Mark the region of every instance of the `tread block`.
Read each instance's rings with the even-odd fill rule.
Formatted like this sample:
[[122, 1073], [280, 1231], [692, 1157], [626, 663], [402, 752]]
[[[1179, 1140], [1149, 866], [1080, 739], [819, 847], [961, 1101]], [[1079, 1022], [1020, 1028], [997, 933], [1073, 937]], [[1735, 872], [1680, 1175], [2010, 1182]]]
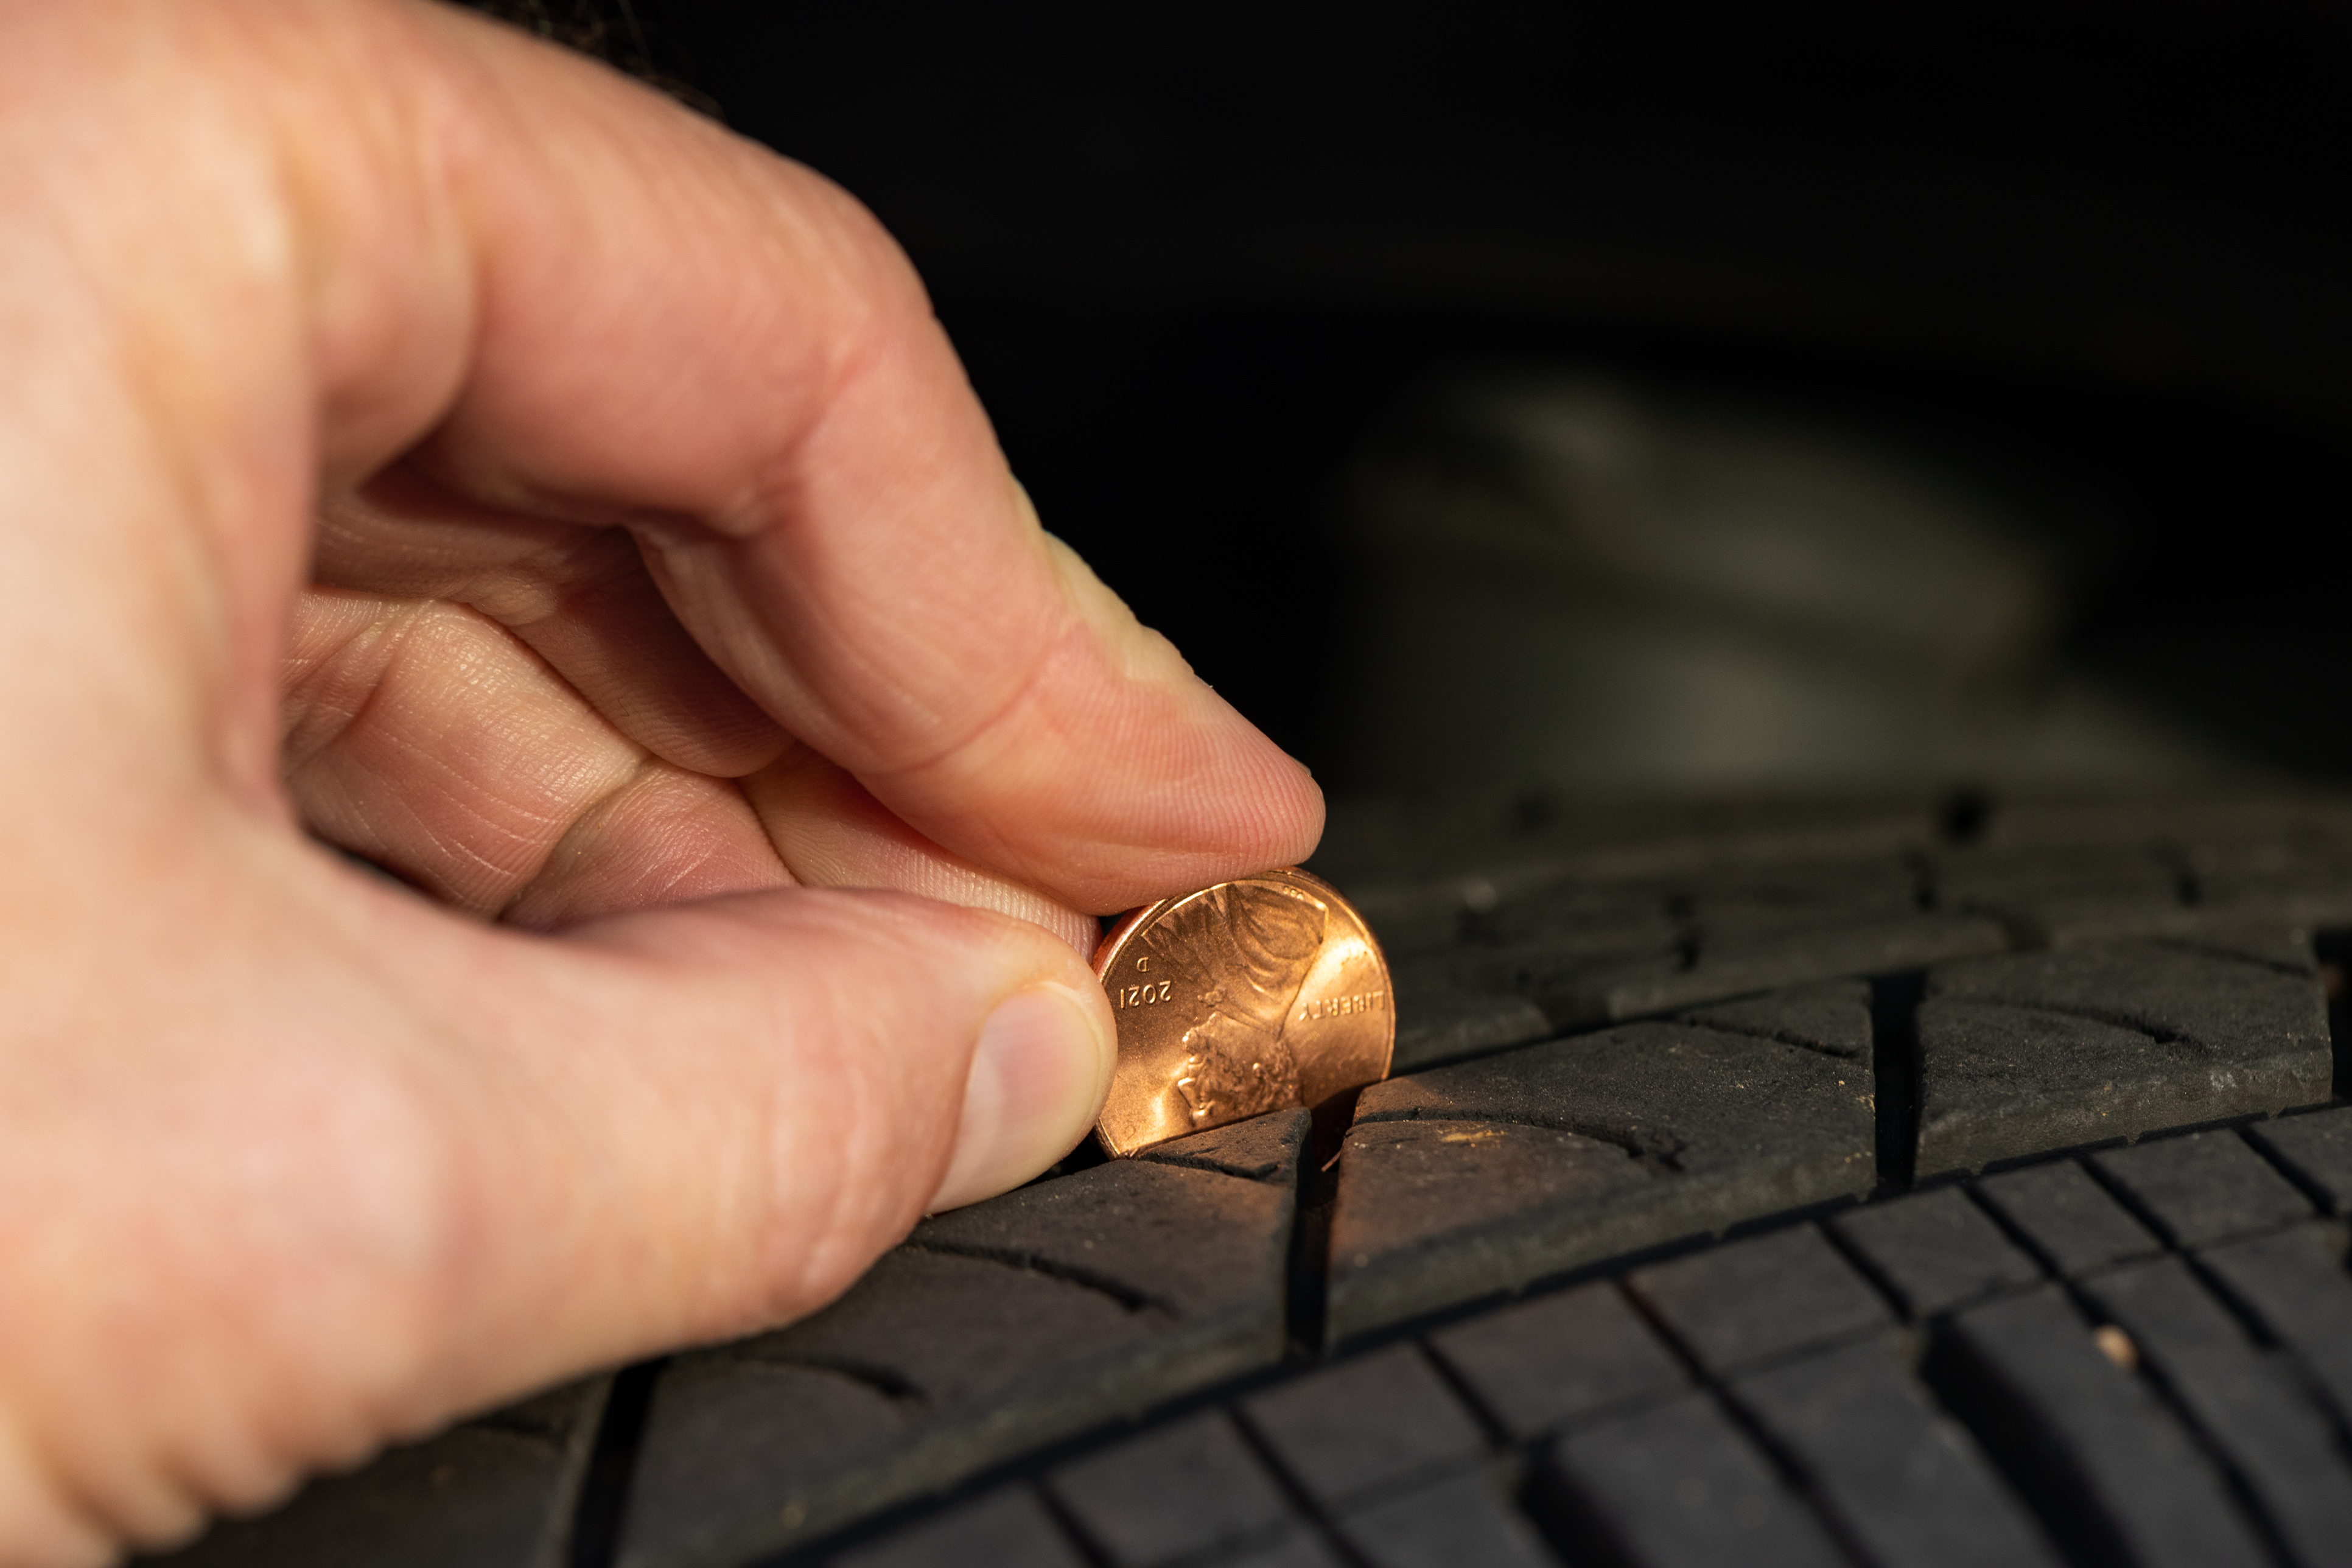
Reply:
[[1391, 917], [1407, 968], [1433, 963], [1454, 991], [1524, 997], [1539, 1007], [1552, 1030], [1580, 1028], [1782, 987], [2005, 951], [2009, 941], [1999, 921], [1973, 914], [1920, 910], [1914, 897], [1912, 870], [1902, 860], [1889, 857], [1856, 865], [1715, 868], [1670, 880], [1577, 881], [1528, 888], [1524, 876], [1501, 879], [1523, 889], [1495, 905], [1499, 882], [1481, 878], [1444, 884], [1442, 898], [1459, 900], [1455, 888], [1477, 884], [1485, 908], [1454, 903], [1454, 942], [1445, 942], [1425, 911]]
[[[1662, 1168], [1602, 1138], [1498, 1119], [1366, 1121], [1360, 1122], [1347, 1136], [1332, 1230], [1325, 1331], [1332, 1343], [1466, 1296], [1508, 1288], [1559, 1265], [1539, 1253], [1522, 1262], [1510, 1231], [1534, 1216], [1617, 1215], [1616, 1200], [1641, 1203], [1664, 1178]], [[1449, 1255], [1475, 1247], [1488, 1228], [1505, 1233], [1501, 1256], [1456, 1264]], [[1563, 1258], [1562, 1264], [1617, 1250], [1611, 1232]]]
[[1688, 973], [1683, 986], [1703, 985], [1717, 997], [1830, 978], [1916, 967], [1950, 958], [2003, 951], [2009, 943], [1998, 923], [1967, 913], [1919, 909], [1914, 868], [1903, 858], [1892, 857], [1847, 866], [1792, 866], [1695, 879], [1688, 887]]
[[1732, 1394], [1797, 1463], [1872, 1561], [1930, 1568], [2056, 1568], [2057, 1559], [2037, 1523], [2008, 1489], [1969, 1436], [1940, 1415], [1885, 1339], [1875, 1338], [1745, 1377], [1733, 1386]]
[[[2062, 952], [2018, 953], [1942, 967], [1934, 977], [1934, 993], [2071, 1014], [2187, 1041], [2210, 1052], [2230, 1053], [2268, 1045], [2326, 1048], [2325, 995], [2312, 974], [2197, 943], [2149, 940], [2100, 942]], [[2278, 943], [2297, 947], [2297, 935], [2282, 922]], [[2237, 927], [2241, 942], [2251, 938], [2251, 928]]]
[[1559, 1530], [1576, 1548], [1575, 1560], [1626, 1561], [1642, 1568], [1831, 1568], [1846, 1563], [1818, 1520], [1784, 1488], [1768, 1463], [1708, 1397], [1695, 1393], [1646, 1411], [1584, 1429], [1555, 1444], [1549, 1466]]
[[2119, 1369], [2095, 1346], [2090, 1330], [2053, 1286], [2034, 1292], [1976, 1307], [1946, 1319], [1927, 1364], [1928, 1382], [1968, 1426], [2072, 1557], [2170, 1568], [2252, 1568], [2267, 1560], [2214, 1471], [2142, 1380]]
[[1524, 1516], [1502, 1495], [1491, 1478], [1475, 1471], [1369, 1505], [1340, 1522], [1340, 1531], [1371, 1568], [1454, 1568], [1465, 1563], [1484, 1568], [1548, 1568], [1556, 1562]]
[[[925, 1405], [913, 1388], [860, 1368], [770, 1363], [718, 1352], [683, 1354], [663, 1369], [656, 1382], [625, 1514], [621, 1562], [727, 1561], [726, 1532], [808, 1523], [814, 1499], [817, 1530], [856, 1515], [864, 1495], [890, 1500], [887, 1485], [853, 1489], [846, 1500], [830, 1498], [820, 1480], [835, 1455], [889, 1456], [920, 1423]], [[886, 1288], [908, 1289], [907, 1265], [887, 1256], [877, 1268]], [[1033, 1306], [1043, 1316], [1063, 1306], [1057, 1292], [1041, 1289]], [[855, 1488], [862, 1478], [853, 1469], [845, 1479], [830, 1479], [835, 1492]], [[1065, 1316], [1061, 1324], [1076, 1338], [1081, 1331]], [[972, 1282], [976, 1292], [992, 1284], [984, 1275]]]
[[1874, 1047], [1868, 984], [1858, 981], [1841, 981], [1789, 989], [1695, 1011], [1685, 1016], [1685, 1022], [1771, 1039], [1857, 1063], [1870, 1060]]
[[1642, 1023], [1393, 1079], [1364, 1090], [1345, 1147], [1332, 1225], [1326, 1331], [1335, 1342], [1402, 1319], [1528, 1282], [1583, 1263], [1825, 1199], [1866, 1192], [1875, 1180], [1868, 1066], [1772, 1041], [1685, 1026]]
[[2168, 933], [2194, 928], [2201, 911], [2182, 903], [2178, 872], [2143, 847], [2131, 845], [2071, 850], [2044, 848], [2024, 853], [1992, 848], [1948, 851], [1935, 860], [1932, 875], [1937, 900], [1943, 907], [1991, 915], [2033, 946], [2053, 947], [2104, 938]]
[[1344, 888], [1359, 879], [1372, 891], [1416, 892], [1458, 906], [1462, 883], [1474, 876], [1504, 891], [1551, 884], [1700, 873], [1714, 868], [1769, 867], [1790, 863], [1837, 864], [1892, 858], [1931, 844], [1937, 837], [1937, 804], [1929, 795], [1880, 801], [1763, 799], [1607, 804], [1541, 792], [1438, 799], [1335, 801], [1322, 844], [1311, 866]]
[[1046, 1485], [1067, 1516], [1116, 1568], [1150, 1568], [1273, 1533], [1292, 1515], [1284, 1495], [1224, 1415], [1212, 1411], [1156, 1430], [1055, 1468]]
[[1430, 1347], [1466, 1386], [1490, 1416], [1517, 1440], [1531, 1439], [1578, 1421], [1602, 1415], [1681, 1391], [1686, 1382], [1679, 1364], [1612, 1284], [1597, 1282], [1503, 1307], [1430, 1336]]
[[[1596, 933], [1554, 933], [1521, 941], [1472, 940], [1454, 951], [1448, 972], [1455, 989], [1516, 998], [1545, 1017], [1547, 1034], [1583, 1028], [1658, 1008], [1643, 1005], [1674, 987], [1691, 984], [1674, 925], [1651, 910], [1627, 910], [1597, 924]], [[1703, 984], [1688, 1000], [1704, 1000], [1723, 993]]]
[[404, 1568], [422, 1562], [458, 1568], [563, 1568], [575, 1507], [611, 1380], [600, 1377], [556, 1389], [507, 1411], [459, 1426], [425, 1441], [392, 1449], [356, 1472], [317, 1479], [279, 1510], [256, 1520], [223, 1521], [186, 1548], [164, 1557], [140, 1560], [178, 1568], [299, 1568], [327, 1562], [360, 1568]]
[[1917, 1172], [1926, 1177], [1981, 1170], [1988, 1163], [2200, 1121], [2209, 1113], [2211, 1072], [2198, 1053], [2176, 1051], [2141, 1033], [2105, 1023], [2028, 1008], [1958, 999], [1929, 999], [1917, 1009], [1921, 1072]]
[[2121, 846], [2165, 844], [2184, 849], [2191, 860], [2202, 863], [2210, 854], [2251, 845], [2324, 846], [2346, 840], [2352, 818], [2340, 796], [2264, 789], [2168, 798], [2101, 797], [2004, 801], [1991, 820], [1987, 842], [2002, 847], [2070, 848], [2096, 844]]
[[1708, 926], [1698, 960], [1685, 974], [1654, 980], [1649, 987], [1623, 984], [1612, 994], [1612, 1017], [1623, 1017], [1753, 991], [1837, 977], [1902, 970], [2006, 950], [2009, 937], [1998, 923], [1974, 915], [1906, 910], [1900, 913], [1794, 931], [1760, 919], [1752, 930]]
[[1032, 1491], [1021, 1487], [1005, 1487], [869, 1544], [844, 1552], [835, 1561], [839, 1568], [972, 1568], [979, 1564], [1013, 1568], [1087, 1568], [1084, 1560]]
[[2006, 1289], [2030, 1285], [2041, 1279], [2041, 1269], [1956, 1187], [1945, 1187], [1835, 1215], [1830, 1224], [1893, 1290], [1910, 1317], [1924, 1318]]
[[2315, 977], [2204, 948], [2154, 942], [2109, 942], [2054, 952], [2020, 953], [1946, 965], [1932, 971], [1920, 1016], [1922, 1110], [1918, 1169], [1922, 1175], [1981, 1168], [1986, 1162], [2226, 1117], [2322, 1103], [2329, 1098], [2333, 1068], [2323, 994]]
[[1454, 1058], [1542, 1039], [1556, 1031], [1541, 1010], [1523, 996], [1502, 992], [1465, 988], [1424, 964], [1400, 963], [1391, 969], [1396, 995], [1397, 1028], [1391, 1071], [1402, 1073]]
[[1320, 1536], [1303, 1529], [1296, 1530], [1273, 1542], [1244, 1548], [1229, 1554], [1221, 1554], [1202, 1564], [1200, 1568], [1342, 1568], [1342, 1564]]
[[2238, 1472], [2300, 1561], [2315, 1563], [2337, 1558], [2352, 1537], [2352, 1476], [2338, 1458], [2329, 1422], [2277, 1352], [2258, 1350], [2226, 1310], [2195, 1279], [2182, 1258], [2168, 1258], [2119, 1268], [2089, 1281], [2088, 1292], [2127, 1334], [2191, 1417], [2235, 1462]]
[[2009, 940], [1997, 921], [1972, 916], [1907, 910], [1875, 918], [1865, 916], [1808, 930], [1764, 921], [1714, 930], [1692, 960], [1687, 944], [1636, 958], [1588, 956], [1521, 956], [1487, 985], [1516, 990], [1538, 1005], [1556, 1029], [1580, 1028], [1835, 977], [1905, 969], [2005, 951]]
[[2248, 1126], [2246, 1135], [2312, 1189], [2325, 1194], [2329, 1212], [2343, 1214], [2352, 1203], [2352, 1106]]
[[1137, 1156], [1154, 1163], [1189, 1167], [1254, 1181], [1289, 1184], [1295, 1182], [1297, 1167], [1311, 1129], [1311, 1111], [1296, 1110], [1265, 1114], [1154, 1146]]
[[2158, 946], [2244, 961], [2288, 974], [2319, 977], [2319, 965], [2308, 928], [2299, 923], [2290, 923], [2274, 915], [2251, 918], [2240, 910], [2211, 911], [2190, 932], [2159, 941]]
[[2162, 1251], [2159, 1241], [2079, 1165], [2072, 1162], [2058, 1162], [1985, 1177], [1976, 1189], [2039, 1249], [2061, 1273], [2070, 1278]]
[[2344, 1268], [2345, 1237], [2335, 1226], [2313, 1225], [2210, 1249], [2200, 1258], [2239, 1304], [2255, 1316], [2273, 1338], [2292, 1352], [2332, 1401], [2340, 1417], [2352, 1421], [2352, 1280]]
[[2340, 826], [2331, 834], [2305, 834], [2273, 829], [2272, 835], [2199, 847], [2190, 852], [2208, 904], [2222, 909], [2242, 908], [2306, 924], [2335, 924], [2352, 920], [2352, 847], [2343, 840]]
[[1326, 1505], [1339, 1506], [1378, 1489], [1390, 1489], [1473, 1460], [1486, 1451], [1482, 1431], [1416, 1348], [1403, 1343], [1308, 1375], [1242, 1401], [1244, 1416], [1305, 1492]]
[[[1286, 1171], [1262, 1182], [1166, 1161], [1113, 1161], [927, 1221], [830, 1308], [777, 1332], [677, 1359], [656, 1381], [622, 1532], [621, 1568], [735, 1561], [785, 1547], [919, 1491], [937, 1489], [1030, 1448], [1173, 1395], [1275, 1362], [1282, 1352], [1285, 1272], [1295, 1185]], [[1280, 1124], [1207, 1145], [1221, 1159], [1260, 1140], [1290, 1136]]]
[[1681, 937], [1681, 923], [1668, 912], [1669, 896], [1664, 889], [1636, 884], [1614, 886], [1572, 883], [1529, 889], [1496, 905], [1490, 887], [1486, 908], [1462, 907], [1444, 939], [1412, 951], [1462, 989], [1529, 999], [1552, 978], [1653, 970], [1676, 963]]
[[1482, 889], [1466, 878], [1461, 884], [1464, 894], [1446, 935], [1446, 945], [1460, 952], [1498, 954], [1528, 959], [1554, 958], [1620, 962], [1674, 952], [1682, 925], [1672, 909], [1675, 898], [1668, 888], [1639, 880], [1607, 882], [1554, 879], [1532, 886], [1510, 878], [1501, 887], [1485, 879]]
[[2312, 1217], [2312, 1207], [2305, 1196], [2231, 1131], [2212, 1131], [2147, 1142], [2130, 1149], [2101, 1152], [2092, 1158], [2101, 1173], [2116, 1185], [2179, 1246], [2195, 1247], [2276, 1228]]
[[1890, 1316], [1877, 1295], [1811, 1226], [1800, 1226], [1724, 1245], [1631, 1274], [1626, 1284], [1709, 1371], [1721, 1373], [1891, 1325]]

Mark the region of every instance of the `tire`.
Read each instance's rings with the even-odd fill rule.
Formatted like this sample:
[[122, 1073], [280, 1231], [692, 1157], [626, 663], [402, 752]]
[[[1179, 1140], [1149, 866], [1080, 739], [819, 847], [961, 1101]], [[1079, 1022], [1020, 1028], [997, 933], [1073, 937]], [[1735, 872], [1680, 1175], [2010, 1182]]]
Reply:
[[1967, 794], [1938, 802], [1591, 809], [1548, 798], [1340, 816], [1316, 868], [1355, 897], [1388, 945], [1400, 992], [1397, 1074], [1345, 1104], [1265, 1118], [1108, 1163], [1083, 1153], [1017, 1193], [927, 1222], [832, 1308], [782, 1331], [592, 1379], [315, 1484], [274, 1517], [221, 1527], [173, 1563], [514, 1564], [718, 1568], [776, 1561], [883, 1568], [955, 1563], [1252, 1564], [2304, 1563], [2352, 1561], [2352, 1293], [2338, 1217], [2352, 1198], [2352, 1106], [2340, 1106], [2327, 1009], [2352, 905], [2352, 800], [2305, 795], [2001, 804]]

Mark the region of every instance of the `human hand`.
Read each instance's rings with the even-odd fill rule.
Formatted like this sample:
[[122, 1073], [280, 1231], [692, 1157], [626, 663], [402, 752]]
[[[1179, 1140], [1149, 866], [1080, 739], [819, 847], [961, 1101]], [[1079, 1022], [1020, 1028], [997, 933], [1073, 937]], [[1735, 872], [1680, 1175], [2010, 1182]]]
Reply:
[[[605, 71], [463, 15], [394, 0], [87, 0], [0, 13], [0, 704], [12, 746], [0, 796], [8, 894], [0, 928], [0, 1560], [84, 1563], [277, 1498], [302, 1473], [584, 1367], [793, 1317], [833, 1297], [919, 1215], [1025, 1180], [1084, 1135], [1108, 1077], [1112, 1024], [1081, 958], [1096, 913], [1305, 855], [1320, 826], [1316, 788], [1038, 529], [903, 258], [838, 190]], [[305, 827], [411, 878], [429, 900], [361, 872], [305, 837]]]

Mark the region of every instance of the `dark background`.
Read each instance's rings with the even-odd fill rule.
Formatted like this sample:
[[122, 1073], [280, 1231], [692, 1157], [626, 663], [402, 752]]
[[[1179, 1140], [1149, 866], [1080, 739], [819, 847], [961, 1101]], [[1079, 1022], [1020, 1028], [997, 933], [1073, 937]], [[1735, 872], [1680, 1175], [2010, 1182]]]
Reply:
[[908, 246], [1042, 514], [1207, 678], [1311, 764], [1330, 751], [1329, 721], [1307, 681], [1349, 577], [1331, 524], [1340, 472], [1436, 372], [1557, 358], [1855, 422], [1964, 464], [2048, 531], [2072, 571], [2068, 656], [2265, 761], [2352, 778], [2337, 565], [2352, 426], [2347, 192], [2352, 192], [2352, 34], [2344, 10], [2312, 5], [2053, 5], [1802, 10], [1651, 4], [1502, 11], [1452, 5], [1327, 13], [1190, 8], [1097, 14], [642, 0], [606, 32], [606, 52], [691, 83], [738, 129], [829, 174], [865, 200]]

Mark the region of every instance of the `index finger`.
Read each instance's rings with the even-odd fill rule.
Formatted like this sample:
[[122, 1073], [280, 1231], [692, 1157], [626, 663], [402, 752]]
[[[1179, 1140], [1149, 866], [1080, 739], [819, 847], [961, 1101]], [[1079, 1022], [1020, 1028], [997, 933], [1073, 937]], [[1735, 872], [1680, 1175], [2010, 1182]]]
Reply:
[[[630, 526], [674, 609], [719, 665], [784, 726], [841, 764], [904, 820], [950, 849], [1086, 910], [1112, 910], [1179, 888], [1303, 858], [1320, 832], [1321, 797], [1308, 775], [1221, 700], [1037, 522], [906, 258], [862, 207], [822, 179], [593, 67], [546, 58], [564, 89], [536, 102], [529, 133], [466, 138], [478, 154], [449, 162], [475, 253], [474, 348], [464, 385], [418, 462], [440, 482], [488, 504]], [[450, 43], [481, 57], [530, 45], [452, 26]], [[503, 112], [485, 73], [482, 114]]]

